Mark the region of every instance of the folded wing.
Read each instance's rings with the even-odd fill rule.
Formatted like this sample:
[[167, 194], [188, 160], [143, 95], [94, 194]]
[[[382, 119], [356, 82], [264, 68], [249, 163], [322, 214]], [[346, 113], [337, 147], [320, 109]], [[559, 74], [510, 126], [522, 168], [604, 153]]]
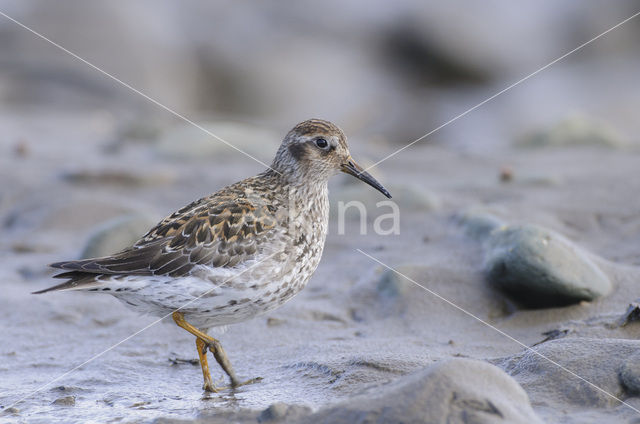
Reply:
[[132, 246], [111, 256], [54, 263], [50, 266], [66, 271], [53, 277], [69, 279], [69, 281], [35, 293], [42, 293], [55, 290], [75, 290], [89, 288], [100, 284], [100, 279], [109, 276], [124, 276], [133, 275], [152, 276], [156, 275], [177, 277], [190, 275], [199, 265], [230, 268], [257, 257], [261, 252], [261, 247], [265, 241], [269, 239], [276, 226], [275, 209], [271, 206], [230, 193], [225, 196], [217, 194], [194, 202], [164, 219]]

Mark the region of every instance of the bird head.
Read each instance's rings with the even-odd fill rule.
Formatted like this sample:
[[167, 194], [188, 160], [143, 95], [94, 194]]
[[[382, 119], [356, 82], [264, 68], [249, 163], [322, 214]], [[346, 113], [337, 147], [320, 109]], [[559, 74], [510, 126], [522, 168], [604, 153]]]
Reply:
[[344, 172], [357, 178], [375, 188], [387, 197], [391, 198], [389, 192], [376, 180], [352, 159], [348, 146], [346, 137], [341, 129], [329, 121], [317, 119], [311, 119], [297, 124], [285, 137], [272, 164], [273, 169], [283, 174], [325, 183], [330, 177], [340, 172]]

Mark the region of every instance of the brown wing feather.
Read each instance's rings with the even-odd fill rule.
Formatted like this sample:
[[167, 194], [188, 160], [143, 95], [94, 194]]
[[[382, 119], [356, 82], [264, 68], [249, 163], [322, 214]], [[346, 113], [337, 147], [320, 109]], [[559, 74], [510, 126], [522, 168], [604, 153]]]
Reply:
[[260, 246], [268, 237], [269, 233], [277, 224], [273, 203], [261, 198], [247, 198], [245, 187], [239, 183], [220, 192], [192, 203], [164, 219], [131, 247], [119, 253], [106, 257], [54, 263], [52, 267], [67, 271], [54, 277], [59, 278], [68, 278], [72, 281], [45, 290], [73, 288], [82, 282], [86, 284], [94, 281], [98, 275], [160, 275], [179, 276], [188, 275], [196, 265], [207, 265], [215, 267], [232, 267], [243, 261], [254, 257], [259, 251]]

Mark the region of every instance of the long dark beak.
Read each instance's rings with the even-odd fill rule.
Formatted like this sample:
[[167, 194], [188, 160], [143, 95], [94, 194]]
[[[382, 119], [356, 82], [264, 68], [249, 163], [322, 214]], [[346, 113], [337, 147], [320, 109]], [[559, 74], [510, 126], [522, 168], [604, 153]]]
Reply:
[[351, 159], [349, 159], [347, 163], [341, 165], [341, 171], [351, 175], [359, 179], [378, 190], [388, 198], [392, 197], [390, 193], [376, 180]]

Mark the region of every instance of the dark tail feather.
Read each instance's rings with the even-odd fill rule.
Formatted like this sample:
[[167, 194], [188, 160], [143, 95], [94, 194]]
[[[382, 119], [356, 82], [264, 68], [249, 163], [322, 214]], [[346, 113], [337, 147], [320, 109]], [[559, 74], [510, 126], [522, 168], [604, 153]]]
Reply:
[[64, 272], [56, 275], [52, 278], [62, 278], [69, 279], [69, 281], [38, 291], [32, 292], [32, 294], [40, 294], [52, 291], [73, 290], [79, 290], [88, 289], [100, 285], [100, 283], [96, 281], [96, 274], [84, 273], [76, 271], [70, 271], [68, 272]]
[[78, 282], [76, 281], [68, 281], [63, 283], [62, 283], [45, 289], [33, 292], [30, 294], [40, 294], [48, 292], [53, 291], [65, 290], [72, 289], [78, 286]]

